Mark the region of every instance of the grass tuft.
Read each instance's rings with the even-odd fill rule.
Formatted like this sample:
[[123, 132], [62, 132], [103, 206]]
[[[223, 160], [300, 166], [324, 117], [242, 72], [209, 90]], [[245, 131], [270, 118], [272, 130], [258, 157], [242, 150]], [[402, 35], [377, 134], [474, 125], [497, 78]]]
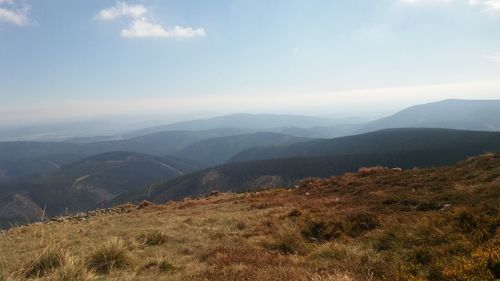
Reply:
[[63, 266], [58, 269], [51, 280], [56, 281], [88, 281], [94, 279], [94, 275], [86, 269], [84, 265], [74, 262], [76, 261], [72, 261], [67, 263]]
[[124, 269], [131, 265], [131, 259], [128, 250], [125, 246], [125, 244], [122, 240], [116, 239], [112, 239], [107, 242], [97, 247], [87, 260], [86, 264], [89, 269], [94, 271], [99, 274], [107, 274], [116, 269]]
[[281, 252], [286, 255], [296, 254], [303, 255], [308, 252], [308, 247], [300, 233], [300, 231], [297, 226], [290, 224], [285, 223], [277, 227], [273, 234], [274, 241], [272, 243], [265, 245], [268, 249]]
[[177, 268], [167, 260], [163, 258], [160, 258], [148, 263], [142, 267], [143, 272], [144, 271], [158, 271], [165, 274], [174, 272]]
[[27, 278], [38, 278], [43, 277], [52, 273], [57, 269], [65, 265], [67, 260], [67, 254], [59, 247], [54, 246], [50, 246], [45, 249], [38, 255], [33, 259], [23, 266], [21, 270], [23, 276]]
[[165, 233], [161, 231], [155, 230], [156, 231], [151, 231], [143, 234], [138, 237], [139, 242], [144, 245], [151, 246], [156, 246], [161, 245], [165, 243], [169, 240], [169, 236]]

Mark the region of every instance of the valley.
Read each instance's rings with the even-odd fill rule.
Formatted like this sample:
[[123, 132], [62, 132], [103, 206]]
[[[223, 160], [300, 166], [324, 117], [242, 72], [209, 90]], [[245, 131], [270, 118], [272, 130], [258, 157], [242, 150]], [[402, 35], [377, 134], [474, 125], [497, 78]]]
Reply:
[[[294, 187], [303, 179], [309, 177], [327, 177], [355, 171], [364, 166], [383, 166], [409, 169], [450, 165], [467, 158], [484, 153], [500, 151], [500, 132], [484, 131], [483, 123], [494, 124], [498, 120], [497, 101], [467, 101], [450, 100], [412, 107], [392, 116], [362, 124], [334, 124], [324, 118], [283, 115], [260, 115], [240, 114], [178, 123], [131, 132], [130, 137], [108, 141], [84, 142], [0, 142], [0, 226], [5, 228], [56, 216], [146, 200], [158, 203], [190, 197], [204, 196], [213, 192], [241, 192], [263, 188]], [[435, 129], [448, 121], [465, 119], [471, 120], [460, 124], [475, 124], [467, 128], [476, 130], [459, 130], [452, 126]], [[328, 127], [348, 136], [325, 138], [302, 137], [303, 134], [322, 135]], [[430, 118], [423, 129], [410, 122], [421, 115]], [[452, 115], [439, 115], [448, 106]], [[370, 126], [383, 129], [364, 133]], [[474, 117], [481, 110], [480, 120]]]

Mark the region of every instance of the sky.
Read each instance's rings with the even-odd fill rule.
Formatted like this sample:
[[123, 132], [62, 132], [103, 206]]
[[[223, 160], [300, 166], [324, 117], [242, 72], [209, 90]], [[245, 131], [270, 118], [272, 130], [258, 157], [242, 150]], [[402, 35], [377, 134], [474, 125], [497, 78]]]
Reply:
[[314, 115], [353, 115], [394, 111], [410, 105], [452, 98], [477, 99], [500, 99], [500, 0], [186, 0], [138, 0], [134, 1], [90, 0], [0, 0], [0, 124], [115, 114], [146, 112], [177, 114], [216, 112], [292, 113]]

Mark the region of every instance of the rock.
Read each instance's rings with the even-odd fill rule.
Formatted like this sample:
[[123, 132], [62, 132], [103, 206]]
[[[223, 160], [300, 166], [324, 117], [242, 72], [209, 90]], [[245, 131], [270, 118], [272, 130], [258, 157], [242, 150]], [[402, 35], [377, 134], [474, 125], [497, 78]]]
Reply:
[[452, 205], [450, 204], [444, 204], [440, 210], [443, 211], [445, 211], [451, 208]]

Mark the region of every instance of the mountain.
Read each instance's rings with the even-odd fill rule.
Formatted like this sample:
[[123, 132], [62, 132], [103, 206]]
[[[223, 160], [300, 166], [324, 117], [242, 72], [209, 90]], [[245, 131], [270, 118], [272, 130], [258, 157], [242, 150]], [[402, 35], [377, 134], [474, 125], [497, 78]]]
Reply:
[[53, 155], [68, 154], [79, 155], [86, 157], [102, 153], [114, 151], [128, 151], [155, 155], [158, 156], [166, 155], [204, 139], [242, 134], [247, 133], [249, 130], [233, 128], [220, 128], [200, 131], [170, 131], [152, 134], [121, 140], [86, 143], [50, 142], [0, 142], [0, 162], [4, 161], [24, 159], [34, 159], [47, 157]]
[[333, 177], [305, 179], [294, 189], [259, 190], [251, 193], [221, 193], [210, 196], [157, 205], [147, 201], [137, 205], [129, 204], [16, 228], [0, 233], [0, 279], [5, 280], [125, 280], [216, 281], [241, 280], [269, 281], [282, 280], [292, 281], [417, 280], [475, 280], [494, 281], [500, 279], [499, 258], [500, 237], [498, 231], [500, 223], [500, 155], [489, 154], [446, 167], [423, 169], [393, 170], [380, 168], [364, 169], [358, 172]]
[[470, 151], [488, 151], [500, 149], [500, 132], [488, 132], [466, 131], [446, 129], [409, 128], [407, 129], [389, 129], [363, 134], [332, 139], [327, 139], [315, 140], [287, 145], [266, 147], [252, 148], [244, 151], [231, 158], [231, 162], [294, 157], [308, 157], [341, 155], [360, 154], [375, 154], [391, 153], [405, 151], [451, 149]]
[[[56, 172], [36, 178], [30, 181], [0, 188], [3, 194], [3, 203], [0, 199], [0, 207], [5, 209], [8, 205], [8, 211], [0, 212], [0, 219], [4, 220], [26, 222], [26, 217], [17, 215], [23, 213], [21, 210], [26, 208], [27, 201], [31, 209], [45, 209], [47, 217], [68, 212], [72, 213], [82, 211], [89, 210], [108, 205], [110, 201], [121, 194], [147, 185], [151, 183], [184, 175], [199, 168], [189, 162], [170, 157], [157, 157], [143, 154], [127, 152], [111, 152], [90, 157], [63, 167]], [[31, 217], [31, 221], [40, 217]], [[39, 212], [32, 211], [26, 214]]]
[[13, 160], [5, 160], [0, 162], [0, 183], [8, 183], [14, 181], [21, 181], [25, 179], [42, 175], [51, 173], [59, 170], [63, 166], [75, 161], [82, 159], [83, 157], [79, 155], [67, 154], [60, 154], [58, 155], [48, 155], [42, 158], [23, 159]]
[[[308, 177], [323, 177], [356, 171], [361, 167], [378, 166], [397, 167], [406, 168], [439, 166], [451, 164], [469, 157], [488, 152], [495, 152], [500, 151], [500, 133], [476, 132], [438, 129], [406, 129], [404, 130], [389, 130], [352, 137], [346, 139], [334, 140], [335, 147], [328, 152], [337, 154], [327, 154], [315, 153], [325, 151], [316, 141], [294, 144], [284, 147], [317, 147], [321, 149], [310, 153], [308, 157], [295, 157], [230, 163], [200, 171], [181, 177], [158, 183], [148, 190], [140, 189], [125, 193], [115, 199], [115, 203], [132, 202], [146, 199], [158, 202], [180, 199], [186, 197], [206, 195], [215, 190], [239, 192], [263, 187], [294, 186], [300, 179]], [[302, 146], [311, 143], [317, 146]]]
[[500, 131], [500, 100], [444, 100], [444, 101], [414, 106], [397, 113], [391, 116], [374, 121], [366, 123], [360, 130], [364, 132], [378, 130], [388, 128], [407, 128], [411, 127], [434, 128], [444, 128], [464, 130], [489, 131]]
[[253, 147], [259, 147], [273, 145], [284, 145], [309, 140], [308, 138], [300, 138], [281, 134], [260, 132], [260, 133], [247, 134], [232, 136], [208, 139], [200, 141], [175, 152], [170, 155], [175, 156], [185, 159], [189, 159], [206, 167], [215, 166], [224, 163], [238, 153], [246, 149]]
[[308, 128], [320, 126], [327, 126], [333, 123], [332, 119], [318, 117], [314, 117], [295, 115], [258, 114], [233, 114], [207, 119], [201, 119], [182, 122], [161, 126], [152, 127], [132, 132], [127, 135], [130, 136], [136, 136], [166, 131], [179, 130], [194, 130], [205, 130], [219, 128], [240, 128], [250, 130], [260, 130], [291, 127]]
[[477, 151], [452, 150], [426, 150], [422, 151], [378, 154], [343, 155], [326, 157], [307, 157], [289, 158], [255, 161], [232, 163], [197, 172], [165, 182], [156, 184], [149, 191], [149, 196], [145, 196], [144, 190], [125, 193], [117, 198], [117, 202], [135, 201], [146, 199], [156, 202], [165, 202], [169, 200], [177, 200], [187, 197], [195, 197], [210, 194], [213, 190], [237, 192], [241, 192], [266, 187], [270, 188], [279, 187], [288, 187], [296, 185], [300, 179], [311, 177], [326, 177], [356, 171], [361, 167], [382, 166], [407, 168], [440, 166], [450, 164], [478, 154]]
[[393, 115], [370, 122], [355, 122], [348, 120], [341, 122], [337, 119], [290, 115], [281, 115], [263, 114], [259, 115], [245, 114], [236, 114], [207, 119], [202, 119], [182, 122], [161, 126], [152, 127], [132, 132], [127, 136], [138, 136], [157, 132], [175, 130], [199, 130], [228, 127], [240, 128], [285, 134], [301, 137], [322, 138], [330, 138], [392, 128], [443, 128], [463, 130], [490, 131], [500, 131], [500, 100], [445, 100], [440, 102], [418, 105], [403, 110]]
[[124, 140], [104, 141], [88, 143], [46, 142], [0, 142], [0, 182], [10, 182], [29, 177], [50, 173], [58, 170], [60, 166], [97, 154], [115, 151], [127, 151], [162, 156], [172, 153], [202, 140], [207, 139], [248, 133], [249, 130], [233, 128], [221, 128], [217, 129], [198, 131], [170, 131], [141, 136]]

